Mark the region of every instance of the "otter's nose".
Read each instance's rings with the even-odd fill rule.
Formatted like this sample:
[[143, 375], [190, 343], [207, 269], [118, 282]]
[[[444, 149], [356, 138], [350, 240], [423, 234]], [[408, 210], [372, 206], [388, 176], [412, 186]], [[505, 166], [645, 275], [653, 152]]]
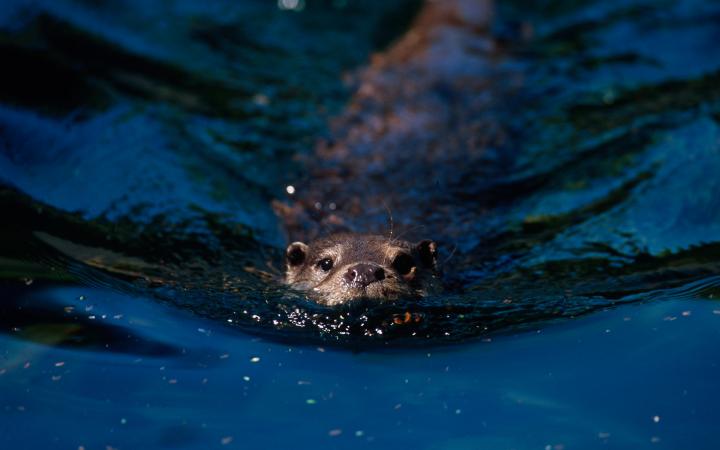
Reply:
[[361, 263], [350, 267], [344, 275], [344, 278], [347, 283], [359, 285], [364, 287], [374, 282], [383, 280], [385, 277], [384, 268], [371, 264]]

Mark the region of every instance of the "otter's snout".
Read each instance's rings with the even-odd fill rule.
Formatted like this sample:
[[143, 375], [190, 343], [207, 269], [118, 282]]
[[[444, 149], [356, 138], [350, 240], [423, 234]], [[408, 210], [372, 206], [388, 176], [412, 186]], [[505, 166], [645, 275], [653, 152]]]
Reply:
[[344, 275], [344, 280], [349, 284], [358, 285], [364, 287], [374, 282], [382, 281], [385, 277], [385, 272], [383, 268], [377, 265], [364, 263], [360, 263], [350, 267]]

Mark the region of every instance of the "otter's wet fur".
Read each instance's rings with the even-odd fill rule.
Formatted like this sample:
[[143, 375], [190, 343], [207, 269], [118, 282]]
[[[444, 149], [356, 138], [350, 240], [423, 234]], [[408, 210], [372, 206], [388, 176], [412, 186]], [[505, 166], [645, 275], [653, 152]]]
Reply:
[[286, 282], [296, 289], [307, 291], [308, 296], [316, 302], [330, 306], [344, 304], [354, 300], [365, 299], [382, 301], [410, 297], [422, 297], [440, 289], [437, 264], [437, 246], [433, 241], [425, 240], [415, 244], [403, 240], [393, 239], [378, 235], [366, 235], [350, 233], [341, 233], [319, 239], [309, 244], [295, 242], [289, 245], [286, 251]]
[[[510, 154], [495, 157], [486, 150], [504, 149], [510, 136], [501, 126], [494, 111], [506, 102], [515, 85], [505, 69], [495, 63], [503, 53], [489, 32], [493, 10], [493, 0], [444, 0], [425, 2], [407, 33], [384, 51], [373, 55], [368, 66], [347, 77], [355, 89], [344, 112], [330, 122], [327, 136], [318, 140], [314, 151], [299, 156], [306, 176], [294, 183], [286, 201], [276, 200], [272, 205], [282, 221], [289, 241], [313, 240], [329, 232], [361, 231], [368, 234], [342, 234], [320, 239], [308, 245], [296, 241], [288, 247], [287, 255], [297, 255], [298, 261], [286, 257], [286, 282], [320, 303], [341, 304], [357, 298], [391, 299], [408, 296], [423, 297], [440, 285], [434, 261], [431, 265], [420, 264], [420, 245], [376, 235], [386, 229], [386, 213], [392, 205], [400, 230], [416, 230], [452, 242], [476, 233], [475, 222], [464, 218], [483, 214], [485, 209], [476, 207], [475, 199], [483, 200], [487, 181], [495, 173], [505, 174], [505, 163]], [[401, 247], [415, 258], [415, 273], [407, 281], [392, 268], [392, 250]], [[336, 253], [339, 258], [326, 273], [319, 266], [321, 252]], [[347, 273], [351, 264], [371, 264], [362, 268], [361, 279], [372, 282], [364, 286]], [[455, 193], [461, 189], [465, 192], [478, 192], [471, 202], [458, 202]], [[384, 279], [373, 281], [373, 263], [382, 266]]]

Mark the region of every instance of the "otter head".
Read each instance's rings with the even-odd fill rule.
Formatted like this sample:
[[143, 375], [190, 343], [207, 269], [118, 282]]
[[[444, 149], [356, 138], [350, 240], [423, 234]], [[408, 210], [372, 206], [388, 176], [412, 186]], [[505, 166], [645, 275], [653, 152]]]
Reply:
[[289, 245], [286, 251], [286, 282], [296, 289], [306, 290], [311, 298], [319, 303], [330, 305], [343, 304], [356, 299], [390, 300], [402, 297], [418, 297], [426, 295], [437, 287], [437, 245], [432, 241], [426, 240], [416, 244], [374, 235], [336, 234], [309, 244], [295, 242]]

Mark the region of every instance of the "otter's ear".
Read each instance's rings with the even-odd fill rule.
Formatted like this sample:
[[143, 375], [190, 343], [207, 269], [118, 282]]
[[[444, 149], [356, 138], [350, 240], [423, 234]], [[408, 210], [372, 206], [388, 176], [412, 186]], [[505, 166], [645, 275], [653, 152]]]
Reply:
[[437, 245], [434, 241], [430, 240], [424, 240], [415, 245], [421, 261], [426, 267], [436, 268], [437, 262]]
[[287, 247], [285, 258], [288, 267], [295, 267], [299, 265], [303, 264], [307, 257], [308, 251], [308, 246], [301, 242], [294, 242]]

